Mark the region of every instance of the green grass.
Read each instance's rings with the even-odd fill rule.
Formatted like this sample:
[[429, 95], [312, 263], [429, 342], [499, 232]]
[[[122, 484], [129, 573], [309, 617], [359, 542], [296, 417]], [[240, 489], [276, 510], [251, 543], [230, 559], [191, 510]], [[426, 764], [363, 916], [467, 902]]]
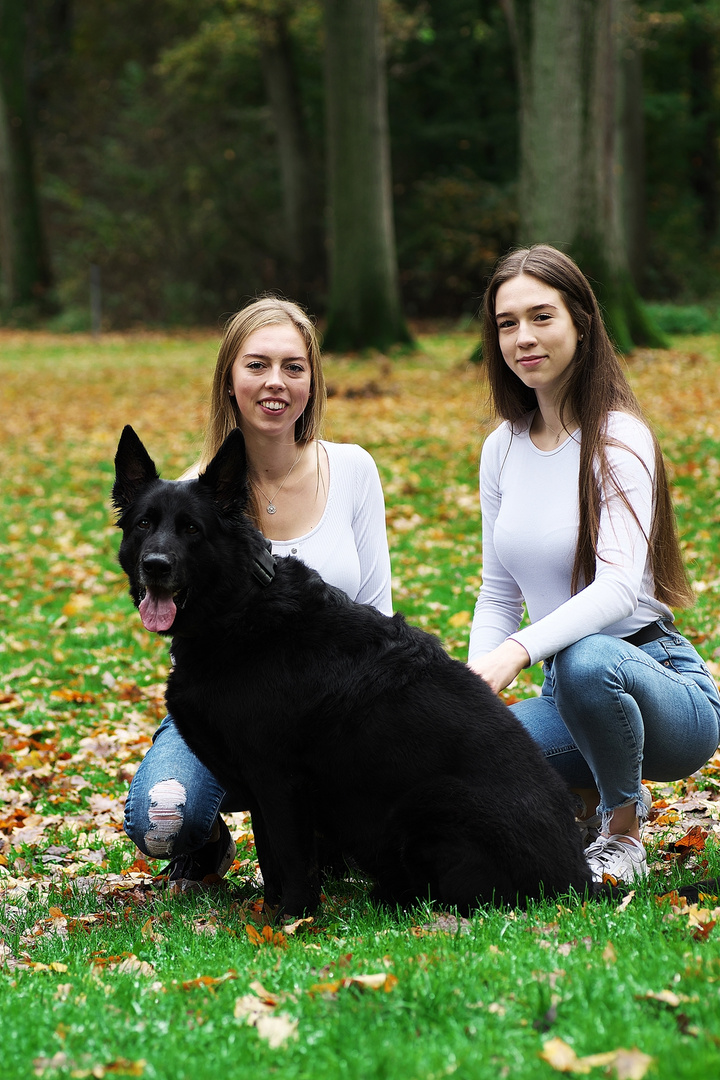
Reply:
[[[2, 914], [14, 924], [8, 941], [19, 953], [30, 936], [34, 964], [61, 964], [60, 972], [40, 968], [4, 975], [0, 1006], [3, 1028], [3, 1076], [9, 1080], [31, 1075], [31, 1064], [64, 1055], [61, 1068], [42, 1067], [45, 1076], [96, 1075], [118, 1070], [117, 1062], [145, 1062], [142, 1076], [255, 1076], [259, 1070], [286, 1077], [479, 1077], [538, 1077], [553, 1071], [537, 1057], [549, 1037], [563, 1038], [580, 1056], [636, 1046], [657, 1058], [651, 1075], [678, 1079], [715, 1074], [720, 1055], [720, 958], [709, 942], [694, 942], [684, 920], [668, 921], [669, 908], [643, 893], [623, 913], [611, 904], [539, 905], [529, 913], [480, 912], [456, 933], [422, 933], [430, 913], [390, 916], [374, 911], [362, 897], [339, 905], [320, 933], [299, 934], [285, 946], [252, 946], [244, 931], [243, 907], [224, 894], [212, 899], [155, 900], [137, 907], [117, 903], [97, 929], [73, 925], [72, 917], [88, 911], [87, 897], [63, 897], [62, 916], [50, 930], [47, 904]], [[273, 1012], [297, 1022], [296, 1035], [274, 1049], [236, 1011], [236, 1003], [257, 983], [280, 1000]], [[363, 990], [349, 982], [351, 977], [379, 973], [393, 976], [392, 989]], [[121, 974], [107, 958], [131, 955], [138, 970]], [[678, 1004], [670, 1007], [654, 997], [666, 990], [678, 996]]]
[[[333, 1078], [534, 1078], [553, 1075], [554, 1069], [538, 1056], [549, 1039], [562, 1038], [580, 1057], [634, 1046], [655, 1059], [646, 1075], [670, 1080], [716, 1074], [720, 1063], [720, 928], [697, 925], [720, 914], [717, 898], [704, 902], [707, 916], [657, 903], [654, 895], [683, 880], [720, 872], [720, 853], [713, 839], [695, 860], [682, 864], [657, 833], [651, 853], [652, 878], [623, 910], [608, 902], [536, 905], [529, 913], [482, 911], [459, 924], [428, 910], [392, 914], [374, 909], [361, 882], [329, 882], [320, 915], [283, 941], [257, 946], [245, 926], [259, 930], [252, 835], [242, 817], [231, 821], [241, 860], [225, 886], [200, 896], [170, 897], [134, 861], [137, 853], [121, 831], [122, 799], [161, 713], [168, 643], [144, 633], [128, 599], [115, 554], [118, 540], [109, 509], [112, 459], [122, 424], [132, 422], [167, 476], [177, 475], [196, 455], [216, 340], [200, 335], [101, 338], [24, 335], [0, 336], [0, 476], [0, 831], [0, 1070], [3, 1080], [92, 1076]], [[328, 359], [330, 437], [363, 443], [378, 461], [386, 492], [396, 605], [462, 659], [481, 568], [476, 464], [488, 420], [481, 370], [468, 362], [475, 339], [460, 334], [422, 335], [419, 354]], [[677, 339], [669, 353], [643, 353], [629, 360], [630, 375], [661, 435], [675, 483], [680, 532], [699, 600], [680, 620], [716, 670], [720, 656], [719, 479], [720, 338]], [[275, 1048], [242, 1011], [260, 984], [274, 998], [268, 1014], [295, 1022], [294, 1034]], [[710, 767], [693, 780], [702, 795], [718, 793], [718, 771]], [[536, 692], [541, 674], [532, 668], [512, 691], [519, 697]], [[353, 977], [385, 974], [383, 988], [362, 988]], [[342, 777], [329, 797], [342, 799]]]

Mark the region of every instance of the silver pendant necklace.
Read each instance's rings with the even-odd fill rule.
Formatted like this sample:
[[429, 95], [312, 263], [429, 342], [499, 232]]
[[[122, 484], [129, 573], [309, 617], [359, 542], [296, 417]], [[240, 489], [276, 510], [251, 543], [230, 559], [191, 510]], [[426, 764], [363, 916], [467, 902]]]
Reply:
[[272, 497], [269, 497], [260, 487], [259, 483], [254, 478], [252, 482], [259, 492], [267, 502], [266, 511], [269, 515], [274, 515], [277, 511], [274, 501], [288, 479], [293, 470], [299, 461], [302, 455], [304, 449], [303, 445], [280, 485]]

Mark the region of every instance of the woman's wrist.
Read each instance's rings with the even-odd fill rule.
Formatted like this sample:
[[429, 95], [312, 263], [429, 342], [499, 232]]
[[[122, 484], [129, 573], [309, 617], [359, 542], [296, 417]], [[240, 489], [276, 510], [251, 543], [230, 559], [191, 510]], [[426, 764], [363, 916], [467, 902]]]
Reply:
[[530, 664], [530, 657], [523, 645], [514, 639], [509, 638], [499, 646], [487, 654], [473, 658], [468, 665], [474, 672], [484, 679], [495, 693], [499, 693], [513, 682], [521, 670]]

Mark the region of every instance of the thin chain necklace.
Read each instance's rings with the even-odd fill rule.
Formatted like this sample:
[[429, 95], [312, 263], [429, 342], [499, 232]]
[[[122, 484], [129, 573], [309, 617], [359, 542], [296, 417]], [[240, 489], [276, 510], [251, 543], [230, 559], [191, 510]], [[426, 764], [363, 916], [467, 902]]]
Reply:
[[569, 433], [569, 425], [562, 425], [560, 430], [556, 432], [543, 417], [543, 422], [548, 431], [555, 437], [555, 445], [558, 445], [561, 437], [565, 433]]
[[269, 497], [261, 488], [257, 480], [251, 477], [252, 483], [267, 502], [266, 511], [269, 515], [274, 515], [277, 511], [277, 507], [273, 504], [276, 498], [288, 479], [291, 473], [299, 461], [305, 448], [303, 445], [297, 455], [295, 460], [289, 469], [281, 483], [272, 497]]

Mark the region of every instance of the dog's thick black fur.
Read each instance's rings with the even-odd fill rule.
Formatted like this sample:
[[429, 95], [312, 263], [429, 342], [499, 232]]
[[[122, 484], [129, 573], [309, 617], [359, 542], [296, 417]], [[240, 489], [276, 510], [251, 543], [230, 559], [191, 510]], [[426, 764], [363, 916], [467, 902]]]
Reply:
[[589, 889], [591, 880], [566, 788], [511, 712], [467, 666], [448, 657], [437, 639], [393, 616], [354, 602], [297, 559], [270, 557], [267, 541], [243, 513], [247, 492], [245, 447], [241, 432], [233, 431], [200, 479], [186, 482], [163, 481], [133, 429], [126, 426], [119, 443], [113, 497], [123, 534], [118, 558], [129, 579], [131, 595], [149, 629], [172, 635], [173, 668], [167, 686], [167, 705], [188, 745], [227, 789], [242, 791], [252, 818], [267, 905], [289, 915], [314, 911], [320, 898], [315, 835], [321, 834], [376, 882], [377, 899], [404, 906], [428, 898], [464, 911], [483, 903], [524, 903], [527, 899]]

